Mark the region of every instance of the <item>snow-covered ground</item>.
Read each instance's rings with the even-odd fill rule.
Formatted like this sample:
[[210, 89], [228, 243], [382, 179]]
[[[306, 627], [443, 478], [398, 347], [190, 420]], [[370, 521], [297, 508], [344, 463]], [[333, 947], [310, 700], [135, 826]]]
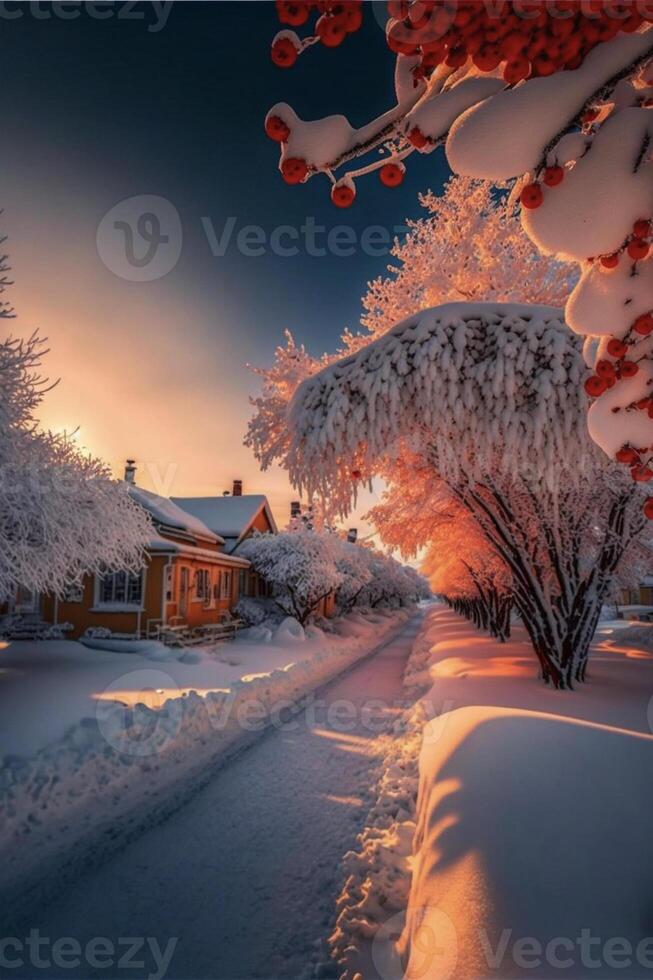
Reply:
[[[404, 706], [403, 674], [421, 620], [418, 614], [397, 631], [395, 618], [392, 631], [371, 655], [322, 689], [282, 728], [274, 728], [222, 768], [170, 818], [151, 827], [102, 862], [85, 862], [80, 874], [50, 902], [44, 893], [34, 896], [21, 928], [1, 935], [26, 936], [27, 927], [50, 939], [41, 952], [52, 966], [37, 970], [41, 977], [85, 977], [98, 974], [87, 954], [94, 937], [104, 937], [104, 962], [113, 955], [109, 976], [188, 978], [281, 978], [335, 975], [323, 941], [332, 926], [342, 856], [354, 843], [370, 805], [369, 791], [376, 781], [387, 732]], [[54, 941], [69, 936], [81, 947], [80, 963], [72, 966], [70, 955], [55, 961]], [[135, 958], [143, 965], [116, 969], [116, 960], [127, 953], [129, 941], [123, 937], [143, 937]], [[36, 972], [26, 947], [17, 951], [24, 965], [11, 975], [34, 978]]]
[[[407, 683], [423, 687], [423, 699], [406, 715], [407, 734], [390, 751], [379, 800], [360, 839], [358, 852], [350, 857], [333, 946], [345, 978], [398, 980], [405, 975], [440, 980], [475, 977], [572, 976], [646, 976], [653, 970], [653, 918], [650, 894], [653, 866], [650, 830], [653, 792], [650, 776], [653, 759], [653, 658], [646, 635], [637, 646], [630, 642], [631, 631], [651, 628], [603, 622], [590, 660], [590, 682], [572, 693], [548, 690], [535, 677], [532, 654], [520, 627], [503, 647], [445, 608], [436, 605], [428, 615], [408, 666]], [[410, 891], [408, 914], [402, 907]]]
[[78, 863], [99, 838], [111, 839], [155, 814], [162, 815], [169, 806], [234, 751], [258, 737], [266, 726], [281, 721], [308, 693], [349, 667], [405, 622], [408, 611], [352, 614], [331, 624], [329, 634], [310, 626], [305, 633], [294, 620], [285, 620], [272, 636], [260, 627], [231, 644], [188, 651], [170, 651], [157, 645], [150, 656], [97, 651], [72, 642], [10, 643], [0, 649], [0, 821], [2, 825], [0, 893], [15, 895], [19, 887], [28, 902], [30, 883], [56, 877], [64, 863]]

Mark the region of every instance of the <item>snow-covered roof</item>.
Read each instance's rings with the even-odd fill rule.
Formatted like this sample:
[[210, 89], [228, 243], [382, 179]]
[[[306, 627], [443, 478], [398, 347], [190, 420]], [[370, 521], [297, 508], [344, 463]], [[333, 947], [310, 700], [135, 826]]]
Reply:
[[129, 484], [129, 492], [131, 497], [148, 512], [156, 523], [172, 529], [178, 530], [213, 544], [224, 544], [223, 540], [220, 535], [214, 532], [196, 515], [185, 510], [172, 500], [155, 494], [142, 488]]
[[216, 551], [168, 539], [156, 534], [148, 543], [148, 551], [159, 554], [173, 554], [182, 557], [195, 558], [215, 564], [226, 564], [242, 568], [248, 568], [250, 564], [249, 560], [243, 557], [229, 554], [223, 551]]
[[246, 534], [260, 513], [264, 512], [273, 531], [278, 531], [265, 494], [247, 494], [240, 496], [202, 497], [192, 498], [171, 498], [174, 504], [193, 515], [207, 526], [225, 542], [227, 548], [230, 552]]

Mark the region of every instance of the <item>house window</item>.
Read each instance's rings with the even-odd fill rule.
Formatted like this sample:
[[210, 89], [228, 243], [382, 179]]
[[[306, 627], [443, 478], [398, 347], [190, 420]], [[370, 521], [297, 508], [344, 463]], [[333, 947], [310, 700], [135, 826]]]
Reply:
[[195, 598], [206, 603], [210, 600], [211, 594], [210, 572], [206, 569], [197, 569], [195, 572]]
[[171, 564], [165, 567], [165, 598], [166, 602], [171, 603], [174, 601], [174, 568]]
[[232, 573], [230, 569], [229, 571], [223, 571], [221, 578], [221, 598], [226, 599], [231, 598], [232, 590]]
[[22, 586], [18, 588], [15, 606], [15, 612], [22, 614], [26, 614], [37, 613], [39, 606], [39, 593], [27, 589]]
[[248, 594], [247, 589], [248, 579], [248, 575], [247, 570], [241, 569], [239, 573], [239, 582], [238, 586], [239, 592], [239, 596], [245, 596]]
[[140, 607], [142, 602], [143, 594], [143, 573], [134, 574], [122, 571], [105, 575], [100, 578], [98, 600], [101, 605], [124, 605]]

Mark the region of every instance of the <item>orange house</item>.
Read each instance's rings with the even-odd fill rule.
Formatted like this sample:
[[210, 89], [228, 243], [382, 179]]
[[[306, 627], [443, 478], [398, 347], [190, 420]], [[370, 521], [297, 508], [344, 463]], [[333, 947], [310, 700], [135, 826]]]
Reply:
[[[153, 524], [153, 535], [147, 546], [145, 566], [139, 573], [117, 572], [86, 576], [80, 585], [69, 588], [63, 597], [20, 592], [11, 610], [32, 621], [61, 626], [69, 623], [71, 639], [79, 638], [87, 629], [100, 628], [132, 636], [155, 636], [162, 626], [192, 628], [216, 624], [230, 615], [241, 596], [266, 597], [272, 594], [269, 585], [252, 569], [249, 561], [238, 554], [239, 545], [255, 531], [277, 533], [277, 527], [266, 497], [262, 495], [243, 495], [241, 480], [234, 481], [232, 496], [166, 499], [136, 486], [134, 482], [135, 469], [131, 463], [124, 474], [132, 498], [149, 513]], [[325, 616], [333, 615], [333, 596], [327, 596], [318, 612]]]
[[224, 538], [210, 530], [199, 520], [169, 500], [132, 485], [130, 489], [131, 496], [152, 516], [154, 534], [147, 547], [146, 565], [139, 573], [114, 572], [99, 576], [86, 576], [80, 587], [70, 589], [62, 600], [50, 595], [40, 597], [40, 608], [34, 608], [48, 624], [72, 624], [71, 637], [77, 638], [89, 628], [105, 627], [116, 633], [144, 636], [154, 635], [160, 626], [186, 625], [190, 628], [217, 623], [233, 610], [250, 567], [248, 560], [224, 552]]

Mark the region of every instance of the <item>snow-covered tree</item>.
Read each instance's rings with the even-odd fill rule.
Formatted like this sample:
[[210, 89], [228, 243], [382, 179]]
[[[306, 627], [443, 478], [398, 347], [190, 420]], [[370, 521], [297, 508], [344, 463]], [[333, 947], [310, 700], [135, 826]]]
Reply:
[[359, 604], [373, 608], [382, 607], [392, 608], [410, 605], [429, 596], [430, 591], [426, 582], [416, 571], [409, 566], [403, 565], [391, 556], [374, 549], [363, 549], [368, 551], [368, 559], [371, 575], [361, 594]]
[[305, 528], [274, 534], [255, 534], [243, 543], [239, 552], [251, 562], [253, 568], [272, 586], [274, 602], [287, 615], [294, 617], [303, 625], [317, 610], [321, 602], [341, 585], [343, 577], [336, 564], [337, 547], [335, 538], [331, 534]]
[[515, 604], [529, 632], [544, 678], [563, 688], [585, 678], [588, 651], [602, 603], [621, 558], [643, 523], [629, 482], [624, 483], [621, 471], [595, 451], [585, 429], [584, 364], [579, 344], [554, 309], [503, 304], [449, 304], [405, 321], [357, 353], [333, 364], [301, 383], [287, 412], [288, 438], [279, 456], [297, 486], [332, 501], [344, 514], [356, 499], [359, 483], [376, 475], [385, 476], [394, 465], [414, 466], [414, 471], [400, 480], [403, 487], [414, 485], [422, 509], [429, 507], [429, 489], [443, 483], [457, 504], [469, 512], [493, 550], [510, 570]]
[[434, 480], [432, 472], [425, 467], [420, 467], [418, 459], [402, 456], [386, 474], [390, 484], [381, 503], [372, 509], [368, 516], [379, 529], [383, 541], [399, 550], [404, 556], [411, 557], [422, 553], [426, 544], [427, 549], [422, 558], [421, 571], [428, 578], [432, 591], [440, 595], [480, 628], [488, 630], [502, 642], [510, 636], [510, 613], [512, 606], [512, 578], [509, 568], [488, 541], [472, 515], [457, 501], [443, 481]]
[[363, 302], [366, 312], [361, 322], [373, 336], [379, 336], [398, 322], [424, 309], [450, 302], [481, 301], [534, 303], [561, 307], [575, 282], [570, 270], [574, 267], [559, 263], [537, 250], [522, 229], [517, 209], [506, 201], [507, 192], [498, 193], [489, 182], [454, 176], [448, 182], [441, 197], [429, 192], [419, 198], [429, 217], [407, 222], [409, 232], [403, 241], [396, 241], [391, 253], [398, 264], [389, 266], [390, 276], [378, 278], [371, 282]]
[[151, 536], [151, 523], [143, 510], [129, 498], [126, 485], [112, 479], [104, 463], [80, 452], [70, 437], [41, 430], [35, 416], [49, 383], [39, 374], [45, 344], [35, 335], [26, 340], [7, 338], [0, 342], [0, 603], [13, 599], [19, 587], [61, 595], [69, 584], [79, 581], [84, 574], [116, 569], [136, 570], [144, 564], [144, 547]]
[[[587, 381], [587, 392], [595, 400], [590, 411], [590, 435], [610, 457], [629, 467], [636, 483], [653, 481], [653, 406], [650, 399], [653, 380], [653, 289], [651, 284], [653, 223], [653, 166], [650, 149], [653, 126], [653, 38], [651, 5], [598, 0], [585, 4], [470, 3], [437, 3], [432, 0], [391, 0], [388, 6], [387, 40], [397, 57], [395, 79], [396, 105], [360, 128], [352, 127], [343, 115], [305, 122], [284, 102], [272, 107], [266, 119], [266, 131], [281, 147], [280, 171], [287, 183], [299, 183], [323, 173], [330, 180], [332, 201], [343, 208], [356, 200], [356, 179], [375, 170], [388, 187], [403, 182], [407, 158], [414, 152], [429, 153], [443, 144], [453, 172], [494, 182], [516, 179], [524, 229], [542, 252], [577, 262], [582, 275], [567, 304], [566, 319], [573, 330], [590, 339], [586, 353], [596, 373]], [[293, 30], [283, 30], [273, 41], [273, 61], [287, 68], [316, 42], [335, 47], [359, 26], [360, 11], [350, 12], [349, 6], [326, 2], [314, 30], [301, 40]], [[279, 5], [280, 20], [290, 27], [307, 26], [311, 6], [301, 3]], [[374, 153], [375, 159], [352, 170], [343, 169], [353, 160]], [[645, 516], [653, 518], [653, 496], [644, 505]]]
[[362, 598], [373, 577], [372, 556], [370, 551], [358, 544], [338, 538], [336, 546], [336, 566], [342, 578], [336, 593], [337, 608], [343, 613], [349, 612], [358, 604], [362, 604]]

